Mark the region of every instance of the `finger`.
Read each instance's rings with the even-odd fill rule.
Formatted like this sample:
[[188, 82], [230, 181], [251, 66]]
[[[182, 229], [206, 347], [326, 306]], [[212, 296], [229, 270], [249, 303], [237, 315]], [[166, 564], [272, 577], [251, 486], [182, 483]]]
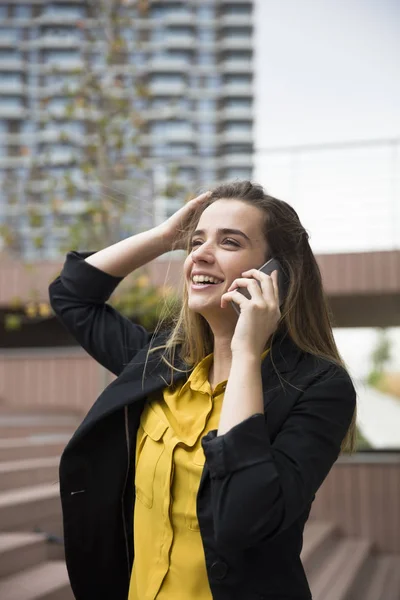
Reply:
[[229, 302], [234, 302], [240, 306], [245, 303], [250, 301], [244, 296], [244, 295], [240, 293], [238, 289], [232, 290], [234, 291], [224, 293], [221, 297], [221, 307], [224, 308], [228, 303]]
[[275, 299], [280, 295], [276, 296], [277, 286], [277, 281], [278, 271], [276, 270], [269, 275], [257, 269], [251, 269], [251, 270], [243, 272], [242, 275], [250, 275], [259, 282], [264, 298], [266, 299], [270, 298], [271, 291], [273, 294]]
[[243, 287], [247, 287], [251, 286], [252, 288], [260, 290], [261, 289], [259, 284], [255, 279], [251, 278], [236, 278], [229, 287], [228, 290], [229, 291], [233, 290], [234, 288]]

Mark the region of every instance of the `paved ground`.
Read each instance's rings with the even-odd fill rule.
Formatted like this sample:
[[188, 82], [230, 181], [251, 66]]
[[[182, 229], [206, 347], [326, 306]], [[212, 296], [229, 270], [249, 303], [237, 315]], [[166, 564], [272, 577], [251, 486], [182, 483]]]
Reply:
[[383, 393], [369, 386], [361, 381], [356, 380], [355, 384], [358, 395], [358, 424], [363, 434], [374, 448], [391, 448], [400, 450], [400, 400], [396, 398]]

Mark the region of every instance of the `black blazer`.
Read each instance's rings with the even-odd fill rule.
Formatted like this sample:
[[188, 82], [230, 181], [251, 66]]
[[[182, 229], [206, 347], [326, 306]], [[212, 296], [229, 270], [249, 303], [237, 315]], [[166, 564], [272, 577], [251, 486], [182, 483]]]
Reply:
[[[311, 595], [300, 558], [303, 531], [315, 494], [336, 460], [355, 408], [356, 394], [350, 378], [344, 369], [299, 350], [287, 334], [279, 334], [261, 366], [265, 413], [254, 415], [219, 437], [215, 429], [203, 437], [202, 444], [206, 459], [197, 496], [197, 512], [210, 587], [214, 600], [295, 600], [309, 600]], [[148, 394], [162, 389], [170, 382], [170, 368], [160, 360], [161, 351], [151, 354], [144, 369], [151, 336], [142, 326], [133, 324], [105, 302], [121, 280], [109, 275], [83, 261], [89, 253], [70, 252], [60, 276], [49, 286], [51, 305], [61, 321], [89, 354], [118, 377], [100, 395], [64, 450], [60, 464], [60, 480], [66, 559], [71, 585], [77, 600], [126, 600], [134, 556], [133, 534], [135, 441], [140, 416]], [[174, 375], [173, 382], [187, 379], [190, 371]], [[168, 331], [152, 339], [152, 346], [158, 345]], [[177, 359], [175, 365], [184, 369], [184, 364]]]

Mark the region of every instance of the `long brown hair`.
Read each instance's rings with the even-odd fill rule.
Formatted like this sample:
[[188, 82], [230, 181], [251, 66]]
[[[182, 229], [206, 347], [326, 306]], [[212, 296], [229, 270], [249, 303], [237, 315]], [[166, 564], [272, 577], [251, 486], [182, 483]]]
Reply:
[[[320, 270], [309, 243], [309, 235], [302, 225], [296, 212], [288, 203], [266, 194], [261, 186], [245, 180], [225, 183], [216, 186], [206, 204], [199, 209], [181, 232], [180, 244], [185, 240], [187, 255], [191, 252], [191, 236], [204, 209], [219, 199], [234, 199], [246, 202], [261, 209], [265, 213], [264, 230], [269, 254], [265, 259], [276, 257], [289, 277], [289, 283], [286, 296], [281, 309], [281, 317], [278, 330], [284, 329], [290, 336], [293, 341], [302, 351], [327, 360], [348, 370], [338, 350], [333, 336], [331, 314], [323, 287]], [[164, 314], [157, 325], [153, 338], [161, 326], [166, 317], [173, 325], [164, 345], [151, 348], [148, 353], [164, 348], [162, 359], [171, 367], [172, 371], [182, 371], [173, 365], [175, 358], [175, 349], [179, 346], [179, 357], [188, 367], [192, 367], [213, 351], [214, 341], [212, 331], [205, 318], [189, 309], [187, 288], [183, 285], [183, 296], [181, 305], [174, 314]], [[356, 408], [351, 423], [340, 450], [352, 453], [356, 450]]]

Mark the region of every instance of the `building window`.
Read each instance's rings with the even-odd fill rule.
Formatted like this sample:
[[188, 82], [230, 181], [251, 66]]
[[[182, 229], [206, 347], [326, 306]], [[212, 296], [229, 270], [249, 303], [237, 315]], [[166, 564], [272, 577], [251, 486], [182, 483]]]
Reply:
[[29, 135], [35, 132], [35, 123], [32, 121], [24, 121], [20, 123], [20, 134], [25, 134]]
[[223, 60], [225, 64], [228, 63], [239, 61], [245, 61], [249, 62], [251, 61], [252, 55], [251, 51], [243, 50], [244, 51], [238, 50], [232, 50], [228, 52], [226, 52], [223, 56]]
[[11, 27], [0, 27], [0, 39], [5, 42], [5, 41], [10, 42], [16, 42], [20, 40], [21, 39], [22, 29]]
[[203, 20], [205, 20], [214, 19], [215, 15], [215, 10], [214, 6], [210, 6], [204, 5], [203, 6], [199, 6], [197, 10], [197, 15], [198, 19]]
[[243, 168], [237, 167], [239, 168], [231, 168], [225, 169], [224, 174], [224, 178], [229, 179], [244, 179], [248, 180], [251, 179], [252, 174], [252, 170], [248, 168]]
[[22, 82], [22, 75], [19, 73], [12, 72], [8, 72], [4, 71], [5, 72], [0, 72], [0, 85], [4, 85], [8, 86], [9, 85], [11, 86], [15, 84], [21, 84]]
[[180, 74], [166, 73], [159, 73], [151, 76], [150, 83], [153, 84], [181, 84], [185, 82], [184, 76]]
[[215, 61], [215, 57], [213, 53], [209, 52], [200, 52], [198, 56], [198, 63], [199, 65], [208, 66], [213, 65]]
[[249, 27], [225, 27], [227, 28], [223, 28], [221, 32], [223, 37], [231, 39], [234, 38], [236, 39], [251, 38], [251, 28]]
[[224, 108], [246, 108], [251, 109], [252, 105], [252, 100], [249, 98], [237, 98], [231, 97], [233, 98], [227, 98], [224, 103]]
[[23, 19], [26, 18], [30, 18], [32, 13], [32, 6], [30, 5], [15, 5], [13, 8], [13, 13], [14, 17], [18, 19], [19, 18]]
[[216, 180], [216, 171], [213, 169], [203, 169], [205, 168], [201, 169], [199, 173], [201, 181], [204, 182], [210, 182], [210, 183]]
[[176, 14], [182, 15], [187, 15], [191, 14], [187, 6], [181, 3], [177, 2], [171, 3], [172, 2], [165, 3], [154, 3], [151, 7], [149, 13], [151, 18], [163, 18]]
[[250, 121], [233, 121], [229, 122], [226, 122], [225, 126], [224, 127], [224, 132], [251, 132], [252, 124]]
[[202, 122], [198, 124], [198, 130], [199, 134], [208, 135], [214, 135], [216, 132], [216, 124], [212, 122]]
[[0, 48], [0, 61], [17, 60], [21, 60], [22, 58], [22, 54], [19, 50], [11, 48]]
[[250, 3], [238, 4], [229, 4], [225, 3], [222, 8], [222, 14], [226, 16], [233, 15], [251, 15], [252, 11], [252, 6]]
[[173, 38], [172, 39], [184, 37], [184, 38], [189, 37], [193, 38], [193, 32], [192, 28], [188, 27], [180, 26], [171, 26], [166, 29], [166, 34], [169, 39]]
[[74, 63], [80, 59], [80, 55], [79, 50], [67, 50], [54, 49], [50, 50], [43, 51], [43, 58], [46, 63], [55, 64], [63, 64]]
[[14, 108], [23, 108], [23, 99], [20, 97], [4, 96], [0, 96], [0, 108], [7, 108], [5, 109]]
[[178, 170], [178, 178], [182, 180], [187, 183], [190, 183], [195, 181], [197, 177], [197, 172], [196, 168], [190, 167], [180, 167]]
[[51, 2], [45, 7], [45, 11], [43, 13], [44, 16], [60, 16], [68, 18], [81, 18], [86, 16], [86, 10], [83, 5], [61, 4], [55, 2]]
[[221, 84], [221, 80], [219, 76], [217, 75], [212, 75], [204, 78], [204, 83], [206, 88], [209, 89], [217, 89]]
[[212, 99], [201, 99], [197, 101], [197, 109], [200, 111], [206, 111], [204, 112], [211, 111], [215, 111], [216, 109], [216, 101]]
[[250, 144], [228, 144], [221, 147], [221, 150], [224, 155], [233, 154], [248, 154], [246, 155], [252, 154], [252, 145]]
[[224, 77], [224, 83], [226, 84], [243, 85], [247, 85], [251, 84], [252, 80], [252, 79], [251, 75], [245, 74], [226, 74]]
[[199, 41], [204, 42], [214, 42], [215, 40], [215, 31], [212, 29], [209, 28], [205, 29], [200, 29], [198, 32], [198, 37]]
[[168, 146], [168, 154], [173, 157], [180, 157], [189, 155], [193, 155], [193, 147], [191, 144], [171, 143]]

